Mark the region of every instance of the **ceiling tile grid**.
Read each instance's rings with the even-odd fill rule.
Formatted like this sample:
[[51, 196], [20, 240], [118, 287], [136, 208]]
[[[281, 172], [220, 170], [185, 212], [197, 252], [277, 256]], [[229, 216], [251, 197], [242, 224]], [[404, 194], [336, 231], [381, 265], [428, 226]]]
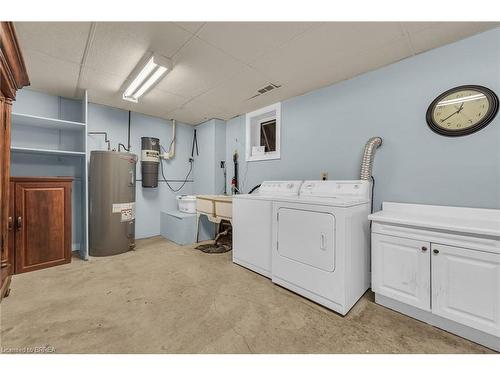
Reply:
[[16, 22], [15, 25], [20, 44], [23, 50], [27, 49], [56, 58], [77, 64], [81, 62], [91, 26], [91, 22]]
[[53, 57], [33, 50], [23, 50], [23, 55], [29, 75], [32, 88], [36, 90], [59, 96], [73, 97], [77, 86], [80, 65]]
[[[33, 89], [57, 95], [74, 97], [83, 89], [88, 89], [90, 101], [160, 117], [177, 119], [190, 124], [196, 124], [211, 118], [225, 119], [371, 71], [405, 58], [464, 38], [500, 25], [500, 23], [453, 22], [182, 22], [17, 22], [15, 24], [28, 69]], [[121, 98], [125, 83], [139, 63], [147, 58], [153, 51], [172, 59], [174, 69], [136, 103], [125, 102]], [[282, 87], [255, 97], [257, 90], [271, 83]]]

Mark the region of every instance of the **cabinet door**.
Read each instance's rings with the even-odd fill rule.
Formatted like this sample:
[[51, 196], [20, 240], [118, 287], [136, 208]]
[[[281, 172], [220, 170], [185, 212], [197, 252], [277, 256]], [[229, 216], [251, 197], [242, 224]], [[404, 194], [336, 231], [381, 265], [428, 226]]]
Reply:
[[21, 273], [58, 265], [70, 262], [71, 258], [71, 185], [67, 183], [49, 182], [20, 182], [16, 184], [15, 199], [15, 214], [16, 236], [15, 241], [16, 273]]
[[496, 254], [442, 245], [432, 244], [432, 265], [432, 313], [500, 337], [500, 254]]
[[416, 307], [425, 310], [430, 311], [430, 243], [422, 241], [377, 234], [372, 234], [372, 290], [379, 294]]

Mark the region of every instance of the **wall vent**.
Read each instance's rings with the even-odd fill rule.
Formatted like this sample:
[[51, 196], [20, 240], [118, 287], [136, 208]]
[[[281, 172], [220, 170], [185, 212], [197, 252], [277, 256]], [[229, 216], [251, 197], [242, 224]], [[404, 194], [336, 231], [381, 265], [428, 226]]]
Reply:
[[254, 95], [247, 99], [248, 100], [250, 100], [261, 95], [273, 90], [281, 87], [281, 85], [279, 85], [272, 83], [270, 83], [264, 87], [257, 90], [257, 94]]

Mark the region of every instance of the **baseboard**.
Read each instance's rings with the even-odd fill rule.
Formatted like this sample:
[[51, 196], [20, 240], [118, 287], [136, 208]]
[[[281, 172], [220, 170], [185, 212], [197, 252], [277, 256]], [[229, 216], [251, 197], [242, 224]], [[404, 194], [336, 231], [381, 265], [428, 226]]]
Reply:
[[375, 302], [383, 306], [409, 316], [415, 319], [422, 321], [431, 325], [489, 348], [498, 352], [500, 352], [500, 338], [479, 330], [475, 329], [436, 315], [430, 312], [422, 310], [376, 293], [375, 296]]

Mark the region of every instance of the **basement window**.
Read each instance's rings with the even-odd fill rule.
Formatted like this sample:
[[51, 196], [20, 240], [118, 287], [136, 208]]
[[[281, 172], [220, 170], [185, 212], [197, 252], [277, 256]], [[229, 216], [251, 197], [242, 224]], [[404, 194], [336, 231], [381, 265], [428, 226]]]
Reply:
[[280, 102], [273, 105], [257, 110], [246, 115], [246, 161], [252, 161], [278, 159], [280, 158]]

